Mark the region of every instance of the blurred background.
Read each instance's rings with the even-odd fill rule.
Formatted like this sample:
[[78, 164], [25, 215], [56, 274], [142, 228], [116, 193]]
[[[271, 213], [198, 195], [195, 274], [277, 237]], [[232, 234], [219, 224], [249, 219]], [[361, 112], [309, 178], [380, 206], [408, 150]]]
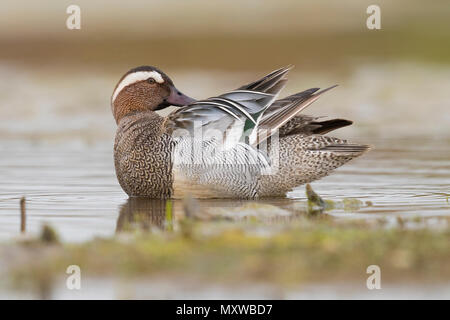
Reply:
[[[76, 294], [65, 287], [65, 280], [59, 282], [54, 295], [50, 294], [49, 277], [63, 277], [67, 262], [84, 264], [83, 274], [93, 276], [78, 297], [87, 298], [136, 297], [177, 298], [323, 298], [450, 297], [448, 267], [450, 149], [450, 0], [386, 0], [306, 1], [206, 0], [49, 1], [2, 0], [0, 4], [0, 271], [16, 271], [18, 278], [38, 282], [39, 297], [71, 298]], [[305, 186], [292, 190], [287, 199], [248, 204], [243, 201], [201, 203], [199, 211], [222, 212], [231, 222], [223, 227], [238, 231], [221, 237], [223, 225], [220, 219], [206, 222], [196, 241], [187, 241], [185, 232], [175, 232], [190, 225], [176, 219], [186, 214], [180, 202], [136, 203], [123, 192], [116, 180], [112, 154], [116, 125], [110, 111], [110, 96], [120, 77], [131, 68], [142, 65], [154, 65], [166, 72], [182, 92], [199, 100], [232, 90], [289, 63], [295, 65], [283, 94], [287, 95], [314, 87], [338, 86], [305, 110], [307, 114], [351, 119], [354, 124], [331, 134], [354, 142], [374, 145], [373, 150], [339, 169], [332, 175], [313, 183], [314, 190], [325, 199], [339, 204], [320, 219], [305, 217]], [[26, 234], [20, 240], [39, 235], [45, 224], [54, 228], [65, 246], [48, 255], [45, 246], [23, 246], [18, 241], [20, 218], [19, 201], [23, 196], [26, 202]], [[399, 291], [389, 289], [389, 281], [377, 295], [366, 289], [366, 266], [374, 262], [383, 266], [383, 279], [406, 275], [409, 282]], [[116, 235], [128, 224], [137, 224], [143, 218], [151, 238], [133, 242]], [[130, 271], [149, 279], [136, 281], [132, 290], [130, 280], [122, 281], [126, 288], [115, 294], [108, 282], [101, 282], [106, 271], [114, 282]], [[325, 282], [325, 286], [306, 287], [289, 295], [275, 282], [281, 278], [291, 285], [313, 280]], [[366, 25], [368, 5], [377, 4], [381, 10], [381, 30], [369, 30]], [[81, 30], [69, 30], [66, 26], [69, 5], [78, 5], [81, 10]], [[340, 223], [355, 221], [379, 226], [372, 229], [357, 224], [340, 228]], [[0, 282], [0, 297], [11, 298], [13, 294]], [[242, 284], [251, 279], [265, 283], [264, 287]], [[430, 276], [437, 286], [423, 285], [420, 281]], [[168, 269], [177, 271], [177, 277], [163, 277]], [[213, 280], [211, 288], [202, 279], [209, 274]], [[330, 289], [329, 276], [341, 283]], [[207, 238], [216, 234], [219, 240], [215, 242]], [[254, 246], [267, 240], [270, 246]], [[332, 223], [323, 230], [322, 221]], [[270, 243], [272, 235], [282, 237]], [[229, 282], [237, 286], [227, 290]]]
[[[450, 3], [446, 1], [376, 1], [381, 9], [381, 30], [370, 30], [366, 27], [367, 9], [374, 1], [246, 1], [236, 0], [218, 1], [196, 0], [182, 1], [168, 0], [138, 1], [42, 1], [2, 0], [0, 14], [0, 145], [12, 139], [39, 142], [66, 142], [91, 143], [113, 139], [115, 126], [109, 107], [110, 96], [117, 81], [130, 68], [141, 65], [154, 65], [165, 71], [182, 91], [196, 98], [203, 98], [232, 89], [287, 64], [294, 64], [286, 94], [312, 87], [325, 87], [335, 84], [341, 85], [308, 109], [311, 114], [346, 117], [355, 120], [355, 125], [339, 132], [346, 136], [365, 136], [378, 138], [421, 137], [440, 139], [449, 138], [450, 64]], [[66, 7], [76, 3], [81, 9], [81, 30], [66, 29]]]

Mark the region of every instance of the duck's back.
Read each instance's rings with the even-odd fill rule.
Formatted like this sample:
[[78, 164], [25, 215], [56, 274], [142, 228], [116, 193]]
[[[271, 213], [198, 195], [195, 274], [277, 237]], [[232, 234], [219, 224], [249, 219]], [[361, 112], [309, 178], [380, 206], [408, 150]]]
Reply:
[[114, 148], [114, 155], [116, 174], [119, 182], [124, 191], [130, 196], [139, 196], [155, 198], [169, 198], [172, 194], [172, 152], [173, 144], [171, 136], [165, 133], [163, 129], [164, 118], [153, 112], [143, 112], [129, 115], [121, 119], [117, 129]]

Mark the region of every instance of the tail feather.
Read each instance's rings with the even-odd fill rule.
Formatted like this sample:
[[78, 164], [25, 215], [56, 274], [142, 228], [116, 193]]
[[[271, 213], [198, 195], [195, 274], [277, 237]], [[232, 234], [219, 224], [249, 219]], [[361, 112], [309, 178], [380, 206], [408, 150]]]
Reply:
[[283, 195], [301, 185], [325, 177], [337, 168], [358, 157], [370, 149], [367, 145], [349, 143], [345, 140], [327, 136], [317, 135], [303, 136], [305, 135], [288, 135], [279, 140], [278, 152], [273, 153], [272, 163], [277, 163], [277, 170], [274, 174], [261, 176], [260, 185], [259, 197], [266, 197], [276, 195]]
[[318, 125], [319, 127], [312, 130], [312, 133], [317, 134], [325, 134], [331, 131], [347, 126], [351, 125], [353, 122], [349, 120], [343, 119], [334, 119], [325, 121], [317, 122], [313, 122], [310, 124], [314, 125]]
[[313, 149], [316, 151], [326, 151], [335, 153], [340, 154], [355, 154], [356, 156], [364, 153], [370, 149], [370, 146], [366, 145], [354, 144], [331, 144], [324, 147], [317, 149]]
[[347, 126], [351, 125], [353, 122], [349, 120], [341, 119], [333, 119], [325, 121], [316, 121], [321, 117], [316, 117], [300, 114], [294, 117], [279, 129], [279, 135], [280, 137], [299, 134], [305, 135], [320, 134], [325, 134], [331, 131]]

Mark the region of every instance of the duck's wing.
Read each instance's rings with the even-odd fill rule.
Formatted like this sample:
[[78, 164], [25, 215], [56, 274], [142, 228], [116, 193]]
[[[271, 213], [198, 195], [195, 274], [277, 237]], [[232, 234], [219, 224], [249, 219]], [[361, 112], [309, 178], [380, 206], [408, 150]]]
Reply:
[[[167, 132], [172, 134], [175, 143], [174, 154], [174, 164], [183, 175], [204, 185], [216, 184], [221, 185], [226, 185], [228, 181], [222, 181], [223, 178], [232, 176], [241, 182], [234, 185], [248, 185], [247, 179], [253, 179], [266, 170], [270, 170], [270, 161], [267, 155], [251, 145], [250, 140], [256, 138], [256, 129], [264, 112], [275, 100], [286, 81], [285, 76], [291, 67], [287, 67], [277, 70], [258, 80], [227, 93], [196, 102], [176, 110], [167, 117], [166, 122]], [[224, 172], [229, 172], [225, 176]]]
[[[260, 122], [256, 142], [258, 144], [264, 141], [278, 130], [280, 136], [286, 135], [290, 133], [301, 132], [308, 132], [315, 133], [314, 130], [319, 130], [316, 132], [320, 133], [320, 128], [323, 128], [323, 132], [333, 127], [333, 123], [326, 123], [318, 124], [318, 122], [312, 123], [319, 118], [315, 118], [308, 116], [299, 115], [299, 113], [316, 100], [324, 93], [337, 86], [336, 85], [319, 91], [319, 88], [312, 88], [275, 101], [265, 112]], [[335, 122], [334, 125], [343, 125], [343, 122]]]
[[256, 129], [260, 120], [263, 115], [265, 110], [270, 107], [284, 86], [286, 82], [285, 76], [292, 67], [288, 66], [274, 71], [260, 79], [230, 92], [214, 97], [194, 102], [187, 106], [178, 109], [168, 116], [168, 126], [171, 131], [179, 129], [185, 130], [191, 134], [201, 128], [203, 132], [210, 130], [217, 132], [221, 132], [223, 136], [224, 145], [233, 146], [240, 142], [244, 141], [247, 136], [251, 145], [256, 136]]
[[287, 73], [294, 67], [291, 65], [278, 69], [270, 73], [262, 78], [250, 83], [240, 87], [238, 90], [249, 90], [263, 92], [268, 93], [277, 94], [283, 89], [286, 84], [287, 80], [288, 79], [284, 77], [288, 74]]

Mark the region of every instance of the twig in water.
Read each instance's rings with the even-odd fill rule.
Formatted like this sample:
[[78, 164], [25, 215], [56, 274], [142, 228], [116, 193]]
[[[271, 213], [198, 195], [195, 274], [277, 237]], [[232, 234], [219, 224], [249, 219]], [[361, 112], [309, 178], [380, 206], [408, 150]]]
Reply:
[[26, 231], [26, 210], [25, 205], [26, 201], [25, 197], [22, 197], [20, 200], [20, 208], [21, 214], [20, 223], [21, 221], [20, 229], [21, 233], [25, 233]]

